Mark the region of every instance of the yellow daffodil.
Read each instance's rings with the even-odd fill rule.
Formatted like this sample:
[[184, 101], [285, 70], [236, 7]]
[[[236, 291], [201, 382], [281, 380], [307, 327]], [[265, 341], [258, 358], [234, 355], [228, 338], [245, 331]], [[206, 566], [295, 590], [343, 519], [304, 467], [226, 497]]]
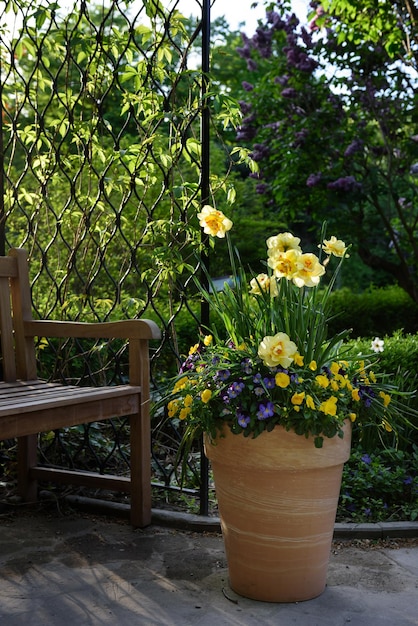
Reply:
[[231, 220], [225, 216], [222, 212], [208, 205], [203, 207], [201, 212], [197, 214], [200, 226], [203, 228], [205, 234], [208, 234], [220, 238], [224, 238], [227, 231], [231, 229], [233, 224]]
[[346, 259], [350, 256], [346, 252], [347, 248], [345, 244], [342, 240], [338, 239], [333, 235], [330, 240], [324, 240], [322, 245], [317, 246], [322, 248], [324, 252], [329, 255], [333, 255], [337, 257], [342, 257], [345, 255]]
[[270, 293], [271, 296], [274, 297], [278, 295], [277, 283], [274, 277], [269, 277], [266, 273], [261, 273], [250, 281], [250, 293], [257, 295], [259, 295], [263, 292]]
[[300, 238], [296, 237], [292, 234], [288, 232], [284, 232], [272, 237], [268, 238], [266, 242], [268, 250], [272, 250], [277, 253], [278, 252], [285, 252], [290, 249], [301, 251], [300, 245]]
[[295, 343], [291, 341], [288, 335], [282, 332], [278, 332], [275, 336], [266, 336], [259, 345], [258, 351], [258, 355], [268, 367], [275, 367], [279, 365], [283, 367], [289, 367], [293, 361], [293, 356], [297, 351], [297, 347]]
[[392, 432], [393, 430], [393, 429], [390, 423], [385, 419], [383, 419], [382, 422], [383, 427], [384, 427], [387, 432]]
[[300, 254], [297, 263], [297, 272], [292, 277], [293, 282], [299, 287], [313, 287], [318, 285], [321, 277], [325, 272], [325, 267], [320, 263], [318, 257], [311, 253]]
[[280, 279], [285, 278], [291, 281], [298, 269], [298, 260], [301, 254], [298, 250], [290, 249], [285, 252], [273, 253], [270, 249], [269, 252], [268, 265], [273, 271], [275, 276]]
[[356, 414], [351, 412], [350, 414], [349, 412], [349, 417], [351, 421], [351, 422], [355, 422], [357, 418], [357, 415]]

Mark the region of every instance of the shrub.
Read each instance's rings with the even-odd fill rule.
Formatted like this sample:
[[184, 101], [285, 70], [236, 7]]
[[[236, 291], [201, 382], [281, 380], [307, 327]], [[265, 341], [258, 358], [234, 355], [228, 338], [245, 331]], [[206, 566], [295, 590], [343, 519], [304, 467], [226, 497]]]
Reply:
[[346, 328], [352, 328], [352, 338], [391, 335], [397, 330], [402, 330], [406, 333], [416, 333], [418, 329], [418, 306], [402, 288], [393, 285], [383, 288], [372, 288], [360, 294], [354, 293], [348, 288], [339, 289], [332, 293], [329, 301], [333, 317], [329, 325], [329, 331], [332, 335]]
[[393, 449], [382, 450], [378, 453], [366, 454], [362, 448], [353, 449], [349, 460], [344, 466], [340, 498], [337, 516], [337, 521], [360, 522], [366, 521], [371, 522], [405, 520], [413, 521], [418, 519], [418, 447], [415, 448], [412, 454], [407, 454], [401, 451]]

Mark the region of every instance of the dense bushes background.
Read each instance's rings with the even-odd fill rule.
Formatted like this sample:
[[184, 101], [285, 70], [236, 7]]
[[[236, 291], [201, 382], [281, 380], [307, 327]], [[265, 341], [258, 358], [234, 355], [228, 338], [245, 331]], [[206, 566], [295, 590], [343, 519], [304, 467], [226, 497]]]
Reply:
[[361, 293], [355, 293], [347, 288], [336, 290], [331, 294], [330, 303], [333, 319], [329, 325], [330, 335], [348, 328], [352, 329], [352, 338], [390, 335], [398, 330], [402, 330], [406, 333], [416, 333], [418, 329], [418, 306], [403, 289], [394, 285], [383, 288], [372, 288]]

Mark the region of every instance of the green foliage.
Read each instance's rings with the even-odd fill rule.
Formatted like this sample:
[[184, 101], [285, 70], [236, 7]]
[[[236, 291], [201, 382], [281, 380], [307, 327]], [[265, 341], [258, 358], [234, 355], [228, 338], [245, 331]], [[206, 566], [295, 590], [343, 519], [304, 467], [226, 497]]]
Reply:
[[[370, 430], [383, 440], [388, 431], [393, 438], [413, 426], [408, 418], [413, 409], [404, 404], [397, 384], [391, 379], [387, 382], [367, 360], [367, 355], [352, 350], [344, 344], [347, 332], [327, 335], [328, 301], [346, 253], [344, 242], [337, 240], [324, 240], [320, 247], [324, 258], [323, 266], [315, 255], [302, 253], [300, 239], [284, 232], [267, 240], [269, 273], [251, 277], [250, 281], [223, 228], [225, 215], [208, 213], [208, 222], [201, 216], [201, 225], [228, 242], [231, 270], [231, 286], [227, 282], [219, 292], [207, 272], [208, 289], [196, 280], [197, 287], [220, 323], [221, 334], [212, 326], [205, 330], [209, 333], [192, 346], [177, 376], [157, 407], [167, 403], [168, 417], [185, 425], [184, 445], [187, 454], [195, 437], [203, 432], [214, 438], [225, 424], [236, 434], [256, 437], [265, 430], [270, 431], [278, 424], [301, 435], [314, 437], [316, 447], [322, 447], [324, 437], [343, 436], [343, 423], [347, 420], [354, 421], [362, 439], [366, 439]], [[326, 289], [319, 289], [320, 278], [330, 263], [332, 254], [340, 258]]]
[[375, 2], [347, 2], [326, 2], [331, 12], [321, 16], [322, 7], [316, 4], [314, 34], [307, 32], [280, 6], [270, 6], [272, 11], [253, 37], [244, 37], [240, 53], [250, 71], [241, 95], [246, 113], [238, 137], [253, 149], [253, 157], [259, 165], [260, 180], [257, 186], [264, 193], [266, 201], [289, 225], [298, 224], [314, 232], [326, 218], [331, 229], [353, 244], [353, 251], [374, 271], [384, 271], [418, 302], [417, 284], [418, 266], [416, 242], [417, 204], [417, 188], [414, 170], [418, 155], [416, 135], [417, 109], [416, 71], [410, 71], [408, 55], [403, 55], [403, 64], [396, 59], [406, 41], [416, 51], [415, 27], [405, 10], [405, 3]]
[[384, 347], [383, 352], [373, 353], [371, 339], [361, 338], [347, 342], [348, 354], [354, 356], [360, 353], [369, 354], [374, 367], [378, 367], [379, 371], [383, 373], [388, 383], [398, 389], [402, 395], [395, 402], [401, 402], [406, 410], [410, 407], [409, 423], [400, 424], [396, 432], [389, 432], [385, 430], [377, 431], [371, 428], [362, 429], [355, 423], [353, 429], [353, 441], [361, 444], [363, 451], [371, 452], [387, 447], [395, 447], [400, 450], [411, 452], [418, 444], [418, 335], [404, 335], [399, 331], [390, 336], [384, 336]]
[[418, 306], [404, 290], [397, 286], [392, 285], [384, 288], [371, 288], [361, 293], [354, 293], [350, 289], [346, 288], [336, 290], [331, 294], [329, 302], [331, 312], [334, 317], [329, 321], [329, 332], [333, 334], [347, 328], [352, 329], [351, 338], [391, 335], [397, 330], [402, 330], [406, 333], [416, 333], [418, 329]]
[[344, 465], [340, 499], [337, 514], [337, 522], [355, 522], [406, 521], [416, 521], [418, 517], [418, 448], [416, 447], [410, 455], [395, 449], [382, 450], [376, 453], [366, 454], [361, 448], [353, 449], [349, 461]]

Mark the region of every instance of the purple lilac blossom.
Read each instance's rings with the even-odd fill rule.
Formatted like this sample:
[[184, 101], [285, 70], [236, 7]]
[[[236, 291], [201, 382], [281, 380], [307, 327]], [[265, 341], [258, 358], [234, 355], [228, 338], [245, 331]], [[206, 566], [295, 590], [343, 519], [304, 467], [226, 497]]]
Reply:
[[330, 183], [328, 183], [327, 188], [333, 190], [338, 191], [351, 192], [361, 190], [362, 186], [361, 183], [358, 183], [353, 176], [348, 176], [346, 177], [342, 177]]
[[310, 174], [306, 181], [306, 185], [311, 188], [315, 186], [320, 182], [322, 177], [322, 174], [323, 173], [319, 172], [315, 174]]
[[243, 81], [242, 84], [243, 89], [248, 92], [252, 91], [254, 89], [254, 85], [246, 81]]
[[281, 93], [282, 97], [291, 99], [296, 97], [297, 95], [297, 90], [291, 87], [287, 87], [281, 91], [283, 92]]
[[260, 184], [257, 184], [255, 189], [256, 193], [262, 195], [266, 193], [268, 191], [269, 187], [267, 184], [263, 183], [258, 183]]
[[284, 86], [288, 83], [289, 80], [289, 76], [288, 75], [285, 75], [281, 76], [276, 76], [274, 79], [274, 83], [277, 84]]
[[252, 103], [248, 103], [242, 100], [241, 100], [237, 103], [239, 103], [241, 111], [243, 114], [244, 115], [248, 115], [251, 111], [252, 107]]
[[344, 153], [344, 157], [349, 157], [363, 149], [363, 141], [358, 139], [355, 139], [347, 148]]

